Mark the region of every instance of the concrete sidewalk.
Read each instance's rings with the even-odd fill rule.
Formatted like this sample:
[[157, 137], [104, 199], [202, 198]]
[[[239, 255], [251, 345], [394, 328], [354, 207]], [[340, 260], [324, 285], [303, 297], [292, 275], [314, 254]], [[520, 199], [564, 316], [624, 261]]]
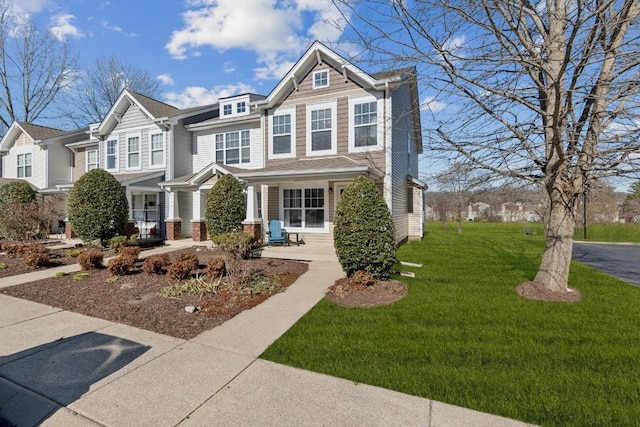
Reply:
[[[18, 426], [46, 425], [51, 426], [196, 426], [227, 425], [256, 426], [318, 425], [425, 426], [523, 426], [527, 424], [388, 390], [302, 370], [258, 359], [259, 355], [322, 298], [327, 287], [343, 274], [334, 260], [312, 261], [308, 272], [284, 292], [216, 327], [187, 341], [6, 296], [0, 296], [0, 418]], [[290, 256], [296, 258], [310, 256], [297, 251]]]

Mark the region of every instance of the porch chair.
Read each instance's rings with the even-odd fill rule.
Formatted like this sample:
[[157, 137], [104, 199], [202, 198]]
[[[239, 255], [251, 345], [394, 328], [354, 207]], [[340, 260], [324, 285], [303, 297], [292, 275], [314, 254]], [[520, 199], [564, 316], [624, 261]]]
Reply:
[[284, 247], [286, 243], [286, 236], [287, 234], [285, 229], [281, 227], [279, 220], [269, 220], [268, 242], [268, 246], [270, 246], [274, 243], [282, 243]]

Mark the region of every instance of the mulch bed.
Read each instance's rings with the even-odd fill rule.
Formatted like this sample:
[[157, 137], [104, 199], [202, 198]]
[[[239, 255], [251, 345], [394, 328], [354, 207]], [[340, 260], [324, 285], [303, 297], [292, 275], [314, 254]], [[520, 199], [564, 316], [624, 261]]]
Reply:
[[28, 267], [19, 256], [14, 257], [10, 257], [5, 253], [0, 253], [0, 263], [4, 264], [6, 267], [0, 269], [0, 278], [29, 273], [48, 268], [52, 268], [77, 263], [77, 259], [67, 255], [63, 249], [49, 250], [51, 262], [46, 266], [42, 267]]
[[406, 283], [391, 279], [387, 280], [378, 280], [372, 285], [355, 285], [346, 277], [335, 282], [326, 293], [325, 297], [330, 301], [339, 305], [347, 307], [374, 307], [386, 305], [393, 303], [405, 297], [408, 290]]
[[[224, 322], [242, 311], [253, 307], [291, 284], [308, 269], [308, 265], [301, 262], [263, 258], [243, 260], [243, 266], [255, 274], [265, 275], [281, 285], [253, 292], [249, 289], [232, 286], [221, 286], [216, 294], [199, 295], [185, 294], [179, 297], [166, 298], [160, 296], [160, 289], [178, 282], [165, 275], [147, 275], [141, 271], [141, 261], [126, 276], [112, 276], [106, 269], [90, 270], [88, 278], [77, 279], [75, 273], [59, 278], [48, 279], [1, 289], [2, 293], [87, 315], [133, 326], [184, 339], [189, 339]], [[195, 247], [170, 253], [171, 258], [182, 252], [195, 253], [198, 257], [200, 268], [196, 275], [204, 276], [208, 259], [221, 255], [203, 247]], [[185, 306], [194, 306], [200, 308], [194, 313], [186, 313]]]
[[578, 290], [570, 289], [565, 292], [558, 292], [547, 289], [543, 284], [534, 281], [530, 281], [519, 285], [516, 290], [517, 294], [527, 299], [554, 302], [577, 302], [581, 300], [581, 294]]

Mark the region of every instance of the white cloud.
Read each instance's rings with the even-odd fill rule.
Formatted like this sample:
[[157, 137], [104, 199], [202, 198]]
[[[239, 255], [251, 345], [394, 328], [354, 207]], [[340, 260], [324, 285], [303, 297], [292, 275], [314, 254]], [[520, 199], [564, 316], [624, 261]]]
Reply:
[[[275, 2], [271, 0], [189, 0], [185, 3], [189, 9], [182, 14], [184, 27], [174, 31], [166, 45], [167, 52], [176, 59], [185, 59], [197, 52], [199, 48], [207, 47], [223, 51], [236, 48], [252, 51], [257, 54], [259, 67], [255, 69], [256, 78], [279, 78], [287, 71], [289, 66], [314, 39], [329, 43], [334, 42], [339, 38], [345, 25], [343, 17], [330, 0], [291, 0]], [[288, 67], [280, 66], [281, 62], [286, 62]]]
[[223, 72], [226, 73], [232, 73], [236, 71], [236, 67], [231, 61], [227, 61], [223, 63]]
[[85, 34], [70, 22], [76, 19], [74, 15], [62, 13], [54, 15], [50, 18], [51, 26], [49, 30], [58, 40], [64, 40], [68, 36], [77, 38], [81, 38], [85, 36]]
[[172, 77], [169, 73], [163, 73], [165, 74], [161, 74], [156, 77], [161, 83], [168, 86], [172, 86], [174, 83], [174, 81]]
[[14, 0], [13, 5], [16, 12], [21, 13], [28, 14], [35, 13], [39, 12], [51, 4], [51, 0]]
[[421, 110], [429, 110], [432, 114], [443, 110], [448, 106], [445, 102], [437, 101], [434, 96], [429, 96], [424, 98], [421, 102], [420, 107]]
[[101, 26], [106, 29], [115, 32], [120, 33], [127, 37], [136, 37], [139, 36], [135, 33], [131, 32], [127, 32], [121, 27], [120, 26], [111, 24], [110, 22], [105, 19], [101, 19], [100, 22]]
[[240, 83], [233, 85], [219, 85], [209, 89], [202, 87], [187, 87], [181, 92], [169, 92], [165, 94], [164, 101], [179, 108], [186, 108], [216, 103], [218, 99], [243, 93], [251, 93], [256, 91], [251, 85]]

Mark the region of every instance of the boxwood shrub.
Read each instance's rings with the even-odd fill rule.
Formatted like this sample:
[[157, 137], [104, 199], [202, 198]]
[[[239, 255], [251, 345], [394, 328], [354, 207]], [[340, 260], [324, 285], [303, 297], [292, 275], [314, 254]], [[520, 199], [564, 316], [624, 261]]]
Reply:
[[346, 187], [337, 206], [334, 227], [334, 244], [339, 261], [345, 273], [349, 276], [359, 270], [366, 271], [376, 278], [388, 278], [392, 266], [395, 262], [396, 248], [394, 227], [391, 214], [381, 194], [373, 182], [364, 176], [360, 176]]
[[219, 235], [237, 231], [245, 217], [246, 213], [246, 203], [241, 184], [233, 175], [222, 175], [218, 180], [210, 192], [207, 199], [206, 216], [206, 224], [207, 230], [211, 238]]
[[32, 201], [36, 198], [36, 194], [32, 187], [25, 181], [13, 181], [0, 186], [0, 207], [6, 204], [23, 203], [28, 203]]

